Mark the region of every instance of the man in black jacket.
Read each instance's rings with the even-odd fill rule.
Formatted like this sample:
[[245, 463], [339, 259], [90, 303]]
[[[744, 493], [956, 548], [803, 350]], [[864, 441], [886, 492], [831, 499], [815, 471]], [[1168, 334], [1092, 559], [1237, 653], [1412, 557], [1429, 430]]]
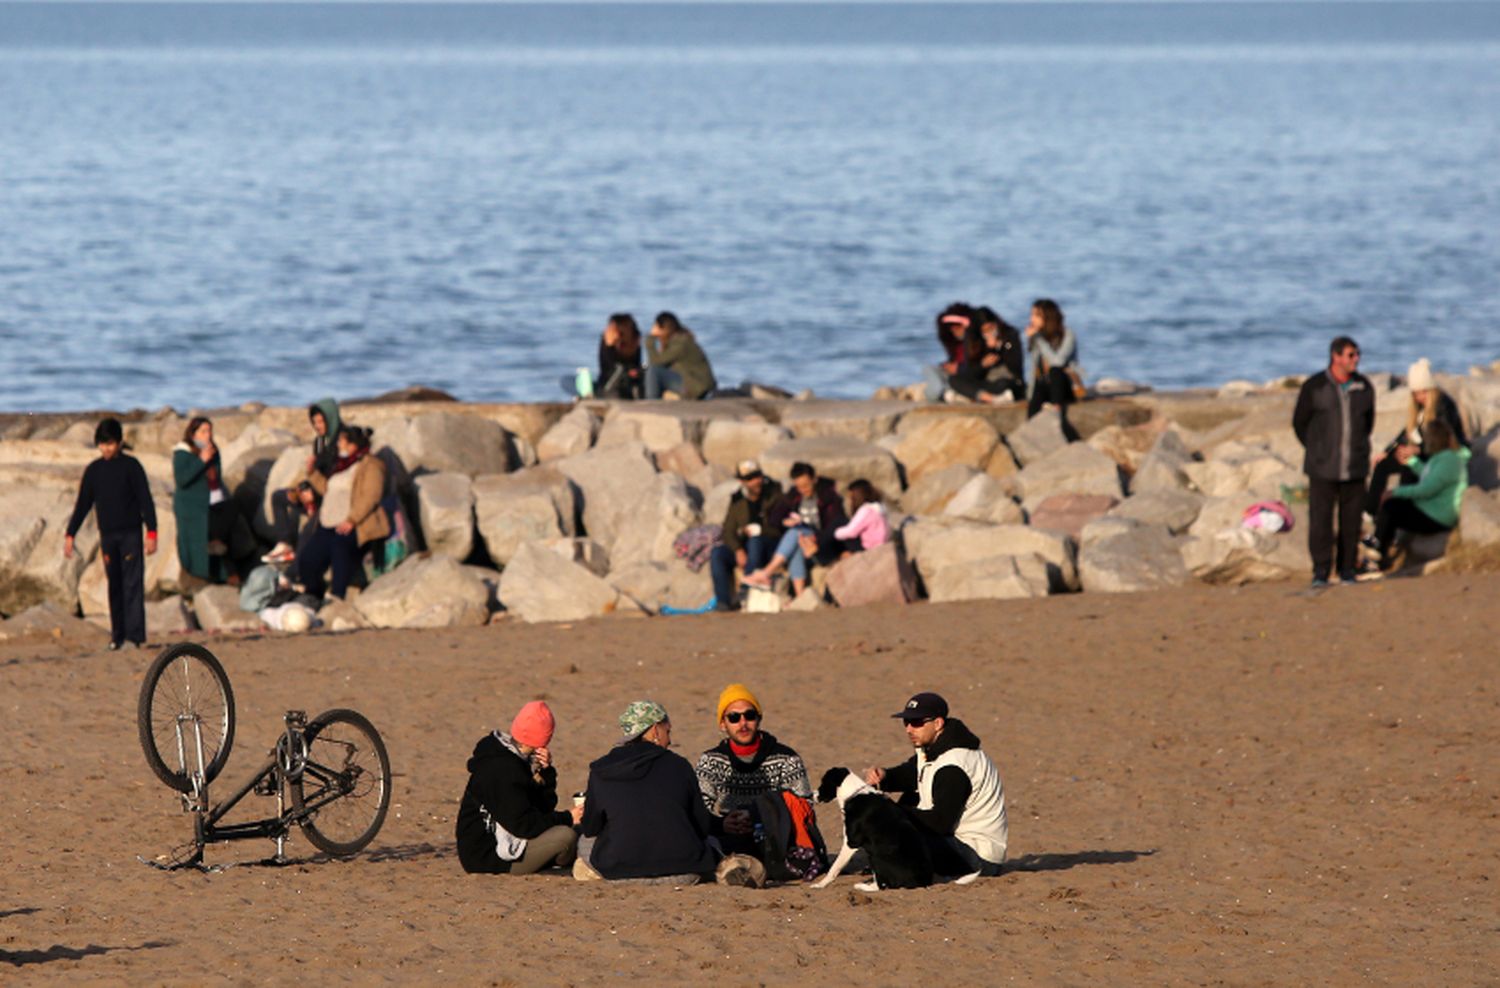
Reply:
[[832, 564], [847, 546], [836, 537], [835, 531], [848, 522], [843, 500], [833, 479], [819, 477], [812, 465], [796, 461], [789, 471], [793, 487], [769, 510], [768, 519], [783, 529], [784, 533], [769, 563], [761, 569], [747, 575], [745, 582], [751, 585], [769, 587], [775, 574], [785, 568], [791, 578], [795, 595], [799, 595], [807, 585], [810, 566], [814, 564]]
[[573, 862], [578, 837], [572, 826], [582, 818], [582, 807], [574, 807], [571, 812], [557, 811], [556, 776], [548, 747], [556, 723], [546, 703], [534, 700], [524, 706], [513, 721], [509, 732], [495, 731], [479, 740], [467, 765], [470, 777], [461, 801], [455, 831], [459, 860], [466, 873], [531, 874], [551, 865], [568, 866]]
[[782, 533], [780, 526], [769, 522], [769, 509], [783, 496], [780, 484], [765, 477], [757, 461], [750, 459], [739, 463], [736, 474], [742, 488], [732, 496], [722, 524], [722, 544], [713, 548], [709, 558], [717, 611], [738, 610], [734, 590], [734, 572], [737, 567], [742, 573], [752, 572], [767, 564]]
[[1337, 566], [1341, 582], [1351, 583], [1356, 579], [1362, 502], [1370, 463], [1370, 440], [1375, 418], [1375, 393], [1372, 383], [1357, 371], [1361, 352], [1354, 340], [1343, 335], [1331, 341], [1329, 368], [1308, 378], [1300, 390], [1291, 424], [1305, 450], [1304, 471], [1309, 479], [1309, 511], [1308, 542], [1313, 564], [1313, 587], [1327, 587], [1334, 560], [1334, 516], [1337, 512]]

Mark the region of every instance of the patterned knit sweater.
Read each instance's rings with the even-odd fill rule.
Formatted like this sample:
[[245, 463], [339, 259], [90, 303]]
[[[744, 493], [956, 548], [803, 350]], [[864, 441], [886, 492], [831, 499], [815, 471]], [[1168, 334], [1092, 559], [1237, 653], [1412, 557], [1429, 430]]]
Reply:
[[696, 770], [704, 802], [710, 812], [719, 815], [733, 809], [751, 806], [759, 796], [787, 791], [810, 801], [812, 793], [806, 769], [799, 755], [767, 732], [761, 732], [760, 745], [755, 755], [747, 761], [732, 753], [727, 739], [701, 755], [697, 763]]

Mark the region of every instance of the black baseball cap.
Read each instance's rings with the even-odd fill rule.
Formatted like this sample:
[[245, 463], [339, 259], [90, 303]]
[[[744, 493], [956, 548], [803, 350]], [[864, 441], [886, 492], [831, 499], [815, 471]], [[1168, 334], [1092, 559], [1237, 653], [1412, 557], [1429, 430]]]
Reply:
[[920, 721], [938, 717], [947, 718], [949, 713], [948, 703], [940, 695], [930, 692], [920, 692], [911, 697], [907, 702], [903, 710], [891, 716], [907, 721]]

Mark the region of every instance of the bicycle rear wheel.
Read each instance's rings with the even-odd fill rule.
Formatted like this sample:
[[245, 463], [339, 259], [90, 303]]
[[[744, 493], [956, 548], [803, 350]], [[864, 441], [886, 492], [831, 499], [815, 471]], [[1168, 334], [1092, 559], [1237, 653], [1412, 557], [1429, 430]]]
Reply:
[[299, 825], [312, 845], [337, 857], [355, 854], [371, 842], [383, 824], [390, 802], [391, 773], [386, 749], [375, 727], [364, 717], [353, 710], [335, 709], [321, 714], [308, 724], [304, 734], [307, 750], [306, 764], [300, 776], [288, 785], [292, 807], [300, 815]]
[[147, 762], [155, 775], [178, 792], [192, 792], [192, 775], [199, 765], [198, 746], [201, 738], [203, 780], [205, 785], [216, 777], [229, 757], [235, 726], [234, 700], [228, 677], [218, 659], [204, 647], [193, 643], [177, 643], [163, 650], [147, 669], [138, 702], [138, 733]]

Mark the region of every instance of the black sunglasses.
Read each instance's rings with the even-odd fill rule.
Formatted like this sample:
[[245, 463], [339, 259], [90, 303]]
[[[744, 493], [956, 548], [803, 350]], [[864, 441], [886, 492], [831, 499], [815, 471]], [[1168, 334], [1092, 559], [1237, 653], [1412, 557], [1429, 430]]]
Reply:
[[928, 724], [934, 718], [911, 719], [903, 719], [903, 725], [909, 727], [919, 727]]
[[753, 709], [742, 712], [729, 712], [725, 714], [724, 718], [726, 722], [732, 725], [737, 724], [742, 720], [754, 722], [759, 722], [761, 716], [759, 712]]

